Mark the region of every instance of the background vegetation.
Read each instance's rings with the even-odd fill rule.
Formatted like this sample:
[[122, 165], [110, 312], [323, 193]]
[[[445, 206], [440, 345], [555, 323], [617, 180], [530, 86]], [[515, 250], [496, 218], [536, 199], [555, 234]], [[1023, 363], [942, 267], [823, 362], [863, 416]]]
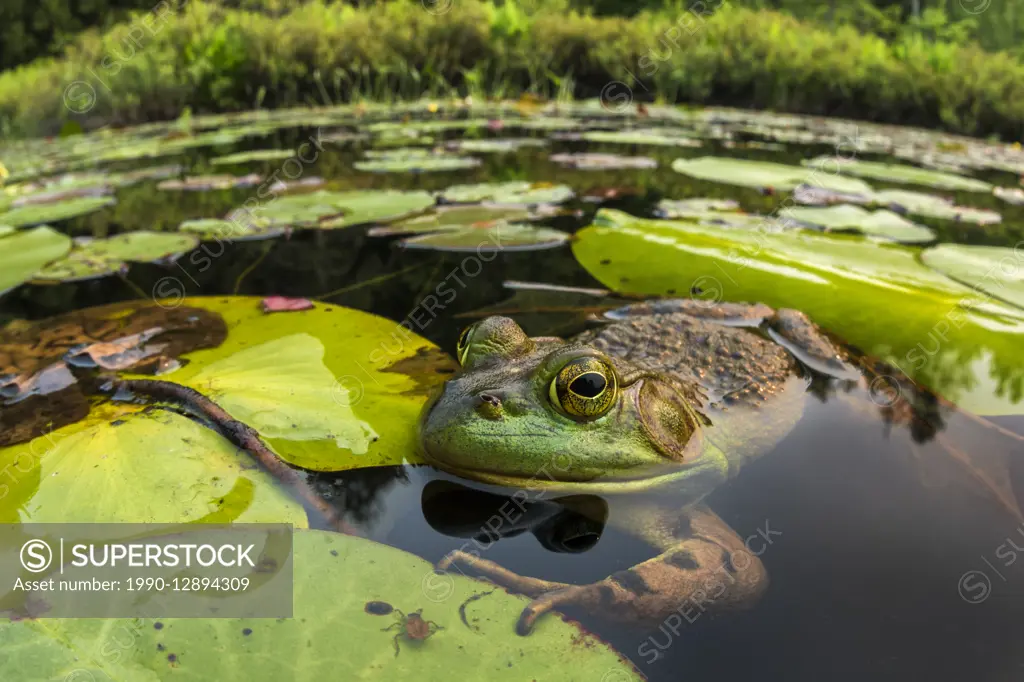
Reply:
[[[521, 0], [517, 2], [450, 0], [327, 3], [323, 0], [289, 3], [278, 0], [234, 0], [227, 2], [168, 0], [154, 13], [152, 0], [146, 0], [144, 11], [127, 14], [133, 0], [95, 0], [89, 12], [80, 6], [40, 9], [26, 3], [6, 5], [9, 20], [0, 31], [23, 36], [17, 41], [1, 40], [4, 61], [15, 62], [32, 52], [60, 52], [0, 74], [0, 134], [52, 132], [70, 118], [87, 126], [177, 117], [186, 106], [198, 112], [341, 102], [357, 98], [389, 99], [425, 96], [517, 96], [526, 91], [545, 96], [597, 96], [614, 80], [629, 85], [637, 99], [734, 105], [942, 127], [961, 132], [1019, 138], [1024, 124], [1024, 60], [1012, 50], [1024, 13], [1024, 0], [971, 0], [898, 2], [779, 0], [706, 0], [707, 15], [697, 16], [679, 0], [594, 0]], [[68, 39], [69, 30], [91, 23], [97, 26]], [[49, 26], [37, 18], [55, 12]]]

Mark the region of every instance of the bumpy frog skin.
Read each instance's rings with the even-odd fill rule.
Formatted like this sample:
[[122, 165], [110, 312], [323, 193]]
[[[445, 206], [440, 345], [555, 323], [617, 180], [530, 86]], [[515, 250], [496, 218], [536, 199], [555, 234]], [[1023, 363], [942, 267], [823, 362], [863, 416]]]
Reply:
[[801, 313], [755, 305], [676, 300], [630, 306], [611, 313], [614, 323], [566, 342], [555, 338], [529, 338], [510, 318], [488, 317], [464, 331], [457, 350], [462, 369], [424, 409], [419, 435], [426, 460], [439, 468], [476, 481], [529, 490], [615, 494], [662, 488], [672, 492], [666, 506], [647, 500], [628, 503], [610, 520], [661, 549], [661, 555], [593, 584], [576, 586], [519, 576], [486, 559], [456, 552], [441, 561], [441, 569], [461, 562], [506, 587], [535, 598], [521, 616], [517, 630], [526, 635], [542, 613], [570, 604], [625, 620], [661, 620], [693, 598], [705, 603], [703, 608], [737, 606], [753, 603], [768, 585], [764, 567], [739, 536], [701, 502], [706, 495], [739, 471], [743, 463], [772, 449], [801, 418], [810, 376], [805, 365], [846, 378], [855, 376], [826, 338]]

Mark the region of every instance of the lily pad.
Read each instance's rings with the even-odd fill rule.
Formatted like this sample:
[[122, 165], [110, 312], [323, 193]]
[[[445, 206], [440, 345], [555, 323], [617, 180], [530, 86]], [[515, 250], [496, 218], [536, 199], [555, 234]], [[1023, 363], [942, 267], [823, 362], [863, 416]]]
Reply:
[[679, 135], [668, 135], [660, 131], [650, 131], [642, 129], [637, 130], [615, 131], [589, 131], [581, 134], [580, 138], [591, 142], [636, 145], [672, 146], [694, 148], [700, 147], [704, 144], [700, 139]]
[[574, 196], [573, 190], [565, 185], [554, 185], [546, 183], [534, 183], [523, 181], [512, 181], [500, 183], [486, 183], [455, 185], [443, 191], [440, 196], [443, 201], [454, 203], [466, 203], [491, 202], [504, 205], [556, 204], [566, 202]]
[[117, 202], [112, 196], [88, 196], [51, 203], [25, 206], [19, 208], [15, 208], [5, 213], [0, 213], [0, 223], [16, 227], [22, 227], [62, 221], [91, 213], [113, 205]]
[[717, 157], [701, 157], [693, 159], [676, 159], [671, 166], [677, 172], [702, 180], [759, 189], [769, 188], [779, 191], [791, 191], [802, 184], [841, 192], [858, 193], [871, 193], [871, 187], [860, 180], [840, 176], [835, 173], [776, 163]]
[[547, 141], [540, 138], [527, 138], [483, 139], [467, 139], [452, 141], [446, 146], [451, 150], [462, 153], [511, 153], [527, 147], [542, 147], [547, 145]]
[[66, 282], [94, 278], [126, 269], [128, 262], [153, 262], [174, 258], [195, 248], [200, 241], [193, 236], [184, 234], [149, 232], [133, 232], [102, 239], [93, 239], [80, 243], [66, 256], [49, 264], [34, 274], [33, 280], [54, 282], [59, 281]]
[[482, 226], [499, 221], [514, 222], [532, 219], [533, 215], [526, 207], [497, 205], [475, 205], [444, 205], [436, 208], [428, 213], [401, 221], [387, 226], [372, 228], [367, 233], [372, 236], [387, 236], [458, 230]]
[[921, 259], [924, 264], [964, 284], [975, 288], [1024, 309], [1024, 249], [1020, 246], [1014, 249], [998, 247], [951, 244], [941, 244], [922, 252]]
[[549, 156], [550, 161], [567, 167], [583, 170], [639, 169], [652, 169], [657, 167], [657, 160], [647, 157], [634, 157], [611, 154], [589, 153], [562, 153]]
[[178, 179], [165, 180], [157, 185], [157, 189], [168, 191], [200, 191], [223, 190], [238, 188], [252, 187], [258, 185], [262, 182], [262, 177], [258, 174], [250, 174], [245, 176], [223, 175], [215, 175], [195, 176]]
[[905, 212], [921, 216], [984, 225], [998, 224], [1003, 220], [1000, 214], [990, 210], [955, 205], [951, 200], [923, 193], [901, 190], [883, 190], [875, 193], [871, 198], [873, 203], [901, 209]]
[[[7, 680], [88, 678], [119, 681], [204, 680], [238, 681], [398, 679], [438, 682], [454, 679], [599, 681], [639, 682], [642, 678], [631, 664], [612, 649], [571, 622], [552, 615], [539, 619], [535, 632], [524, 638], [513, 635], [513, 625], [529, 599], [509, 594], [491, 584], [458, 575], [437, 575], [426, 561], [408, 553], [369, 540], [314, 530], [300, 530], [294, 534], [294, 618], [285, 619], [160, 619], [160, 628], [140, 620], [28, 619], [0, 624], [0, 647], [7, 652], [0, 666], [0, 675]], [[421, 642], [400, 635], [398, 610], [407, 615], [417, 611], [440, 628]], [[111, 641], [119, 642], [116, 656], [110, 656]], [[344, 633], [344, 646], [339, 646], [338, 633]]]
[[993, 190], [993, 194], [998, 198], [1005, 202], [1015, 205], [1024, 205], [1024, 189], [1020, 188], [1015, 188], [995, 187]]
[[295, 151], [287, 149], [265, 149], [242, 152], [214, 158], [209, 162], [213, 165], [230, 165], [269, 161], [284, 160], [295, 156]]
[[824, 208], [796, 207], [783, 209], [780, 213], [781, 218], [834, 231], [854, 231], [867, 235], [898, 242], [913, 243], [934, 241], [935, 235], [929, 228], [913, 223], [890, 211], [882, 210], [871, 212], [857, 206], [842, 204]]
[[0, 295], [27, 281], [41, 268], [50, 262], [62, 258], [71, 250], [72, 240], [64, 234], [58, 232], [47, 226], [43, 226], [10, 235], [0, 238]]
[[658, 217], [673, 219], [684, 218], [698, 218], [710, 212], [727, 212], [741, 210], [738, 202], [730, 200], [695, 198], [697, 199], [674, 200], [666, 199], [660, 200], [655, 209]]
[[472, 252], [477, 253], [503, 251], [530, 251], [554, 248], [563, 244], [571, 238], [570, 234], [558, 230], [525, 224], [498, 222], [455, 230], [446, 230], [408, 238], [401, 241], [400, 245], [406, 248], [425, 249], [453, 252]]
[[319, 224], [320, 229], [330, 229], [368, 223], [390, 221], [416, 213], [435, 205], [436, 199], [430, 193], [419, 191], [370, 190], [339, 193], [335, 194], [333, 200], [334, 205], [340, 208], [342, 215]]
[[909, 377], [969, 410], [982, 414], [1019, 414], [1022, 408], [1019, 351], [1024, 341], [1024, 313], [945, 277], [918, 262], [918, 250], [845, 236], [802, 231], [724, 230], [682, 221], [643, 220], [608, 209], [599, 211], [592, 225], [576, 233], [572, 251], [582, 265], [603, 284], [617, 292], [646, 295], [672, 295], [698, 288], [718, 300], [763, 302], [776, 308], [789, 307], [806, 312], [812, 320], [864, 351], [900, 368]]
[[198, 236], [202, 241], [242, 241], [272, 238], [285, 233], [288, 228], [284, 226], [265, 226], [258, 224], [258, 221], [244, 220], [204, 219], [196, 219], [182, 222], [177, 229], [181, 232]]
[[803, 162], [809, 167], [886, 182], [922, 185], [939, 189], [984, 192], [989, 192], [993, 189], [991, 184], [976, 179], [950, 173], [924, 169], [913, 166], [864, 161], [857, 159], [838, 158], [834, 156], [822, 156]]
[[4, 237], [15, 232], [16, 228], [10, 226], [4, 225], [0, 225], [0, 238]]
[[368, 150], [365, 155], [369, 160], [356, 162], [352, 166], [357, 170], [368, 172], [423, 172], [461, 170], [477, 167], [482, 163], [479, 159], [418, 148], [399, 148], [384, 150]]

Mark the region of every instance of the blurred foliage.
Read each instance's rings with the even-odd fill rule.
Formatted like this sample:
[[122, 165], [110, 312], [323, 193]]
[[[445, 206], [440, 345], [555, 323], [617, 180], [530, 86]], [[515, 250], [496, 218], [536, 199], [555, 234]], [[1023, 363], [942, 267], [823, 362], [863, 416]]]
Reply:
[[[910, 14], [901, 6], [877, 7], [863, 0], [808, 3], [785, 0], [784, 12], [723, 5], [664, 4], [627, 17], [598, 15], [609, 3], [573, 9], [574, 0], [491, 2], [476, 0], [394, 0], [390, 2], [328, 3], [318, 0], [292, 4], [279, 0], [236, 0], [231, 3], [194, 0], [163, 15], [155, 30], [144, 30], [152, 21], [152, 11], [106, 29], [86, 31], [66, 47], [63, 57], [42, 59], [0, 75], [0, 135], [53, 133], [70, 119], [88, 127], [175, 118], [188, 106], [197, 113], [269, 107], [334, 104], [365, 99], [388, 101], [422, 97], [517, 97], [526, 91], [546, 98], [597, 97], [612, 80], [630, 84], [637, 99], [721, 104], [940, 127], [959, 132], [1020, 139], [1024, 120], [1024, 63], [1009, 52], [986, 52], [973, 39], [992, 8], [968, 20], [951, 21], [943, 8], [922, 1], [919, 12]], [[957, 0], [965, 6], [989, 0]], [[795, 18], [803, 6], [808, 19]]]

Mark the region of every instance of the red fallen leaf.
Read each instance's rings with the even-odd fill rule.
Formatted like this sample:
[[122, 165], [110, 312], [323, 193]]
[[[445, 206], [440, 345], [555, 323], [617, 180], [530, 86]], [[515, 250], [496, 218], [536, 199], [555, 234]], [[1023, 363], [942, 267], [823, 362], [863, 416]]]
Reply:
[[281, 312], [291, 312], [307, 310], [314, 308], [313, 302], [308, 299], [302, 298], [294, 298], [279, 296], [270, 296], [263, 299], [261, 303], [262, 310], [266, 313]]

